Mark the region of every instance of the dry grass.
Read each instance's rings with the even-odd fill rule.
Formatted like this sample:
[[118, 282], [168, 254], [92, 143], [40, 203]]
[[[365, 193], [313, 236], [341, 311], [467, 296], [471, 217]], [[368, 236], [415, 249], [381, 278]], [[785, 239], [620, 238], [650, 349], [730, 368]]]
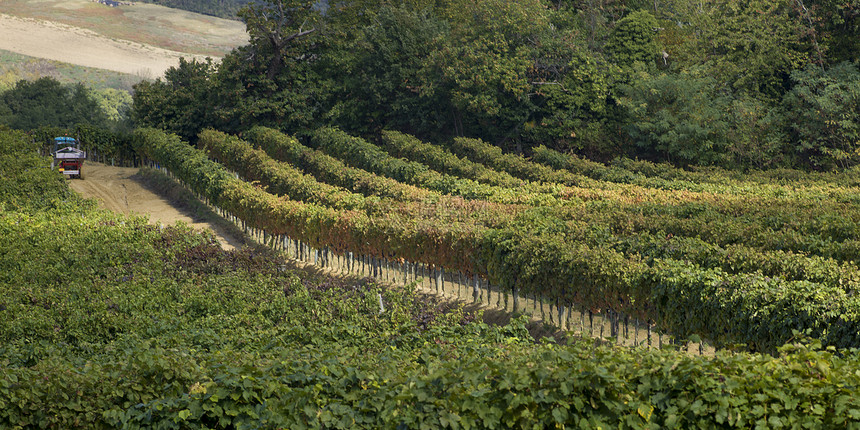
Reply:
[[139, 3], [133, 5], [112, 8], [87, 0], [0, 0], [0, 12], [8, 15], [45, 20], [88, 29], [110, 38], [125, 40], [151, 45], [179, 52], [220, 57], [235, 47], [248, 43], [244, 24], [238, 21], [222, 19], [155, 5]]

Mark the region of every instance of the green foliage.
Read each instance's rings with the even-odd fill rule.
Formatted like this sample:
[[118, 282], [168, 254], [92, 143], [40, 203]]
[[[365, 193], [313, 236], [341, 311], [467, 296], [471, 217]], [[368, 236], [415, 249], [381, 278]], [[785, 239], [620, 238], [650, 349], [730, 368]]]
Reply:
[[836, 64], [846, 61], [856, 60], [856, 54], [860, 49], [860, 9], [860, 3], [856, 0], [841, 1], [827, 0], [821, 0], [810, 6], [812, 10], [810, 17], [819, 41], [823, 45], [822, 49], [827, 53], [827, 59], [830, 64]]
[[366, 132], [375, 131], [382, 127], [421, 130], [426, 133], [438, 133], [447, 122], [448, 103], [440, 91], [427, 83], [426, 58], [432, 54], [436, 45], [450, 36], [448, 25], [429, 9], [414, 8], [406, 5], [394, 6], [382, 3], [377, 10], [367, 10], [373, 16], [369, 24], [359, 32], [354, 46], [348, 46], [356, 58], [346, 63], [338, 75], [338, 80], [346, 96], [337, 98], [329, 114], [333, 122], [351, 130]]
[[554, 37], [542, 42], [541, 59], [537, 62], [534, 92], [535, 104], [539, 107], [533, 118], [523, 124], [523, 134], [532, 144], [546, 144], [562, 150], [574, 150], [598, 157], [615, 155], [619, 152], [606, 137], [607, 129], [618, 115], [618, 109], [611, 94], [617, 75], [614, 69], [608, 69], [602, 57], [569, 42], [570, 35], [563, 37]]
[[[494, 229], [483, 228], [475, 221], [464, 224], [401, 218], [394, 212], [379, 217], [276, 198], [235, 178], [191, 148], [155, 130], [139, 130], [142, 151], [161, 162], [200, 193], [243, 220], [274, 235], [286, 234], [317, 245], [373, 255], [393, 256], [484, 276], [507, 291], [515, 287], [522, 294], [533, 294], [590, 309], [612, 309], [657, 323], [680, 336], [705, 335], [719, 344], [743, 342], [758, 350], [771, 351], [786, 341], [790, 329], [806, 329], [827, 343], [846, 347], [858, 344], [856, 325], [860, 324], [860, 305], [843, 284], [846, 280], [853, 285], [850, 266], [847, 274], [826, 275], [811, 283], [799, 270], [796, 280], [785, 280], [756, 273], [729, 273], [721, 268], [727, 264], [733, 272], [733, 258], [715, 262], [705, 248], [695, 263], [674, 259], [673, 253], [650, 250], [647, 241], [625, 249], [616, 239], [593, 226], [608, 222], [623, 224], [609, 228], [616, 236], [661, 228], [686, 237], [710, 228], [709, 239], [738, 240], [733, 234], [749, 237], [752, 231], [747, 220], [742, 223], [714, 208], [695, 204], [682, 205], [667, 211], [665, 205], [636, 206], [614, 213], [606, 201], [571, 210], [570, 218], [558, 218], [551, 210], [537, 209], [520, 213], [514, 221]], [[830, 215], [835, 229], [821, 229], [817, 218], [775, 235], [768, 221], [754, 225], [771, 246], [783, 246], [789, 237], [824, 252], [840, 252], [839, 258], [853, 258], [858, 249], [849, 245], [853, 224], [844, 219]], [[761, 262], [781, 257], [740, 249]], [[315, 138], [337, 138], [336, 130], [322, 130]], [[806, 228], [818, 229], [820, 237], [802, 239]], [[749, 201], [749, 219], [761, 219], [752, 208], [762, 207]], [[824, 265], [830, 265], [839, 273], [839, 266], [824, 259]], [[813, 268], [817, 262], [799, 259]], [[775, 213], [783, 213], [780, 208], [766, 207]], [[789, 271], [783, 267], [767, 270]]]
[[62, 175], [52, 170], [50, 160], [39, 155], [40, 144], [31, 137], [21, 132], [8, 130], [0, 126], [0, 192], [0, 210], [35, 210], [50, 208], [65, 200], [78, 201], [75, 194], [69, 190]]
[[523, 179], [540, 182], [565, 184], [569, 186], [590, 185], [591, 180], [573, 172], [556, 170], [549, 167], [527, 161], [523, 156], [512, 154], [506, 154], [500, 149], [478, 139], [455, 138], [449, 146], [453, 152], [462, 156], [485, 164], [490, 167]]
[[658, 27], [657, 21], [649, 11], [639, 10], [628, 15], [617, 22], [616, 26], [612, 31], [604, 48], [609, 57], [618, 65], [629, 68], [638, 63], [653, 65], [658, 54], [658, 49], [655, 39], [655, 31]]
[[422, 142], [414, 137], [391, 131], [383, 131], [381, 140], [388, 152], [395, 157], [410, 159], [423, 163], [440, 172], [485, 183], [502, 187], [515, 187], [524, 185], [523, 181], [503, 172], [495, 171], [481, 164], [453, 154], [439, 146]]
[[630, 84], [623, 87], [624, 97], [620, 100], [628, 109], [630, 117], [629, 132], [634, 143], [647, 151], [671, 162], [683, 164], [714, 164], [723, 165], [728, 163], [728, 144], [729, 122], [727, 117], [730, 109], [731, 97], [722, 92], [718, 81], [702, 73], [682, 73], [677, 75], [661, 74], [655, 76], [643, 71], [633, 75]]
[[363, 255], [391, 258], [404, 258], [410, 261], [438, 265], [470, 273], [474, 273], [473, 246], [484, 227], [459, 220], [452, 222], [403, 216], [394, 211], [375, 218], [354, 210], [338, 210], [317, 204], [280, 198], [239, 179], [219, 164], [208, 159], [204, 153], [183, 143], [175, 136], [152, 129], [140, 129], [135, 132], [136, 141], [142, 154], [166, 167], [197, 193], [246, 222], [250, 226], [264, 230], [273, 235], [285, 235], [319, 247], [327, 246], [336, 251], [347, 250]]
[[439, 194], [428, 190], [404, 183], [360, 169], [348, 166], [341, 161], [318, 150], [314, 150], [299, 143], [297, 139], [270, 128], [256, 126], [246, 133], [250, 141], [259, 146], [269, 155], [273, 158], [297, 166], [301, 166], [303, 170], [313, 175], [323, 182], [349, 189], [367, 196], [391, 197], [399, 201], [414, 201], [435, 200]]
[[215, 159], [220, 160], [227, 167], [238, 173], [247, 181], [258, 181], [272, 193], [294, 200], [317, 204], [336, 209], [349, 209], [362, 211], [373, 217], [379, 217], [387, 213], [388, 217], [435, 222], [441, 224], [469, 220], [473, 225], [488, 226], [497, 226], [511, 220], [517, 208], [489, 204], [485, 202], [470, 202], [458, 197], [439, 196], [421, 201], [399, 201], [390, 197], [372, 198], [318, 181], [314, 176], [307, 174], [287, 163], [278, 162], [267, 155], [264, 151], [253, 149], [250, 144], [219, 132], [206, 130], [200, 134], [199, 146]]
[[[0, 211], [0, 393], [0, 427], [114, 428], [153, 420], [149, 407], [185, 395], [207, 393], [204, 424], [213, 416], [224, 426], [248, 418], [244, 408], [256, 386], [250, 382], [251, 368], [286, 376], [295, 388], [310, 380], [309, 390], [323, 379], [306, 379], [327, 362], [338, 373], [341, 366], [368, 364], [368, 370], [382, 368], [360, 357], [379, 357], [379, 363], [387, 363], [386, 354], [397, 359], [389, 370], [396, 373], [398, 363], [410, 363], [419, 350], [436, 339], [465, 340], [464, 344], [504, 342], [510, 336], [523, 336], [523, 329], [504, 331], [468, 323], [462, 312], [443, 315], [437, 305], [420, 299], [411, 288], [384, 290], [366, 280], [357, 283], [307, 275], [302, 279], [284, 269], [278, 257], [249, 250], [222, 252], [210, 234], [201, 234], [186, 227], [149, 225], [144, 218], [129, 218], [99, 210], [73, 198], [49, 208], [36, 208], [30, 213]], [[4, 154], [26, 147], [29, 141], [19, 134], [5, 132], [0, 138]], [[44, 178], [27, 176], [10, 162], [3, 173], [30, 186]], [[156, 408], [155, 419], [172, 410], [168, 421], [175, 424], [191, 416], [180, 410]], [[30, 196], [35, 201], [56, 197], [46, 193]], [[272, 381], [264, 384], [268, 389], [285, 387]], [[385, 302], [386, 313], [379, 313], [379, 300]], [[338, 355], [343, 361], [331, 362]]]
[[451, 23], [451, 35], [442, 42], [429, 58], [433, 74], [425, 78], [429, 84], [443, 90], [455, 111], [454, 127], [459, 127], [458, 133], [463, 133], [464, 124], [471, 124], [472, 132], [486, 133], [501, 137], [527, 117], [532, 108], [527, 96], [530, 88], [529, 70], [533, 63], [534, 39], [549, 26], [545, 3], [535, 0], [512, 2], [502, 0], [460, 1], [454, 0], [445, 5], [441, 12]]
[[[250, 4], [240, 15], [249, 31], [250, 43], [231, 52], [218, 65], [183, 63], [162, 81], [137, 85], [132, 116], [138, 124], [176, 132], [191, 143], [204, 127], [237, 134], [261, 125], [297, 135], [332, 125], [369, 139], [385, 128], [409, 133], [423, 140], [446, 141], [456, 137], [479, 138], [507, 150], [528, 154], [539, 145], [604, 161], [622, 156], [672, 162], [686, 166], [718, 166], [734, 169], [795, 167], [816, 169], [853, 166], [844, 144], [815, 144], [800, 135], [806, 129], [812, 137], [820, 128], [793, 95], [809, 85], [799, 72], [813, 64], [826, 69], [852, 58], [858, 34], [857, 2], [820, 1], [809, 4], [794, 0], [764, 1], [665, 1], [661, 2], [606, 0], [563, 2], [479, 0], [369, 2], [360, 0], [315, 6], [314, 1], [270, 0]], [[803, 140], [798, 152], [792, 140]]]
[[825, 169], [833, 167], [846, 168], [856, 166], [860, 160], [860, 74], [856, 64], [845, 62], [834, 66], [825, 71], [819, 67], [810, 65], [805, 70], [792, 72], [792, 79], [795, 85], [785, 99], [786, 109], [793, 137], [797, 140], [796, 150], [810, 159], [814, 166]]
[[14, 88], [0, 94], [0, 123], [9, 127], [24, 130], [34, 129], [41, 126], [70, 127], [80, 123], [91, 124], [97, 126], [106, 126], [107, 118], [97, 101], [92, 95], [90, 91], [81, 84], [70, 86], [64, 86], [52, 78], [45, 77], [31, 82], [22, 80], [17, 82]]
[[110, 88], [94, 91], [92, 94], [98, 103], [101, 109], [106, 115], [108, 120], [116, 122], [120, 121], [126, 118], [131, 107], [132, 103], [132, 95], [127, 91]]
[[[150, 128], [135, 131], [137, 149], [164, 165], [196, 191], [252, 225], [277, 234], [287, 232], [315, 244], [389, 254], [484, 273], [497, 285], [596, 310], [609, 308], [652, 321], [680, 336], [703, 334], [719, 344], [743, 342], [774, 355], [720, 352], [713, 357], [693, 357], [675, 349], [617, 348], [588, 341], [534, 345], [520, 317], [505, 327], [490, 327], [457, 310], [445, 315], [436, 304], [420, 299], [412, 288], [382, 288], [368, 280], [348, 281], [286, 271], [279, 258], [259, 250], [222, 251], [211, 236], [180, 226], [161, 226], [95, 209], [75, 198], [54, 171], [51, 187], [35, 188], [46, 177], [26, 175], [43, 163], [25, 134], [0, 132], [0, 154], [14, 154], [0, 168], [32, 202], [51, 200], [53, 205], [25, 208], [0, 204], [0, 427], [118, 428], [487, 428], [618, 427], [622, 428], [771, 427], [853, 428], [860, 423], [858, 350], [826, 348], [822, 345], [857, 346], [860, 321], [856, 264], [784, 252], [761, 252], [746, 244], [795, 228], [815, 246], [826, 246], [823, 237], [848, 241], [857, 234], [850, 188], [827, 183], [829, 176], [793, 174], [807, 189], [790, 192], [763, 174], [734, 200], [728, 184], [711, 184], [710, 195], [668, 189], [703, 174], [622, 159], [611, 169], [544, 151], [557, 165], [630, 181], [662, 180], [665, 187], [646, 200], [646, 189], [606, 182], [589, 192], [605, 197], [567, 208], [575, 217], [560, 219], [555, 208], [537, 208], [521, 213], [503, 228], [470, 231], [394, 223], [396, 216], [374, 217], [277, 198], [241, 180], [176, 137]], [[264, 155], [234, 138], [207, 130], [200, 141], [250, 164]], [[706, 237], [714, 224], [710, 241], [683, 235], [635, 233], [672, 225], [672, 221]], [[255, 129], [254, 137], [282, 143], [285, 151], [300, 149], [271, 130]], [[743, 240], [724, 249], [712, 243], [717, 234]], [[521, 158], [511, 158], [511, 167], [541, 172]], [[296, 175], [298, 185], [330, 190]], [[475, 166], [443, 157], [444, 164]]]
[[181, 57], [179, 67], [172, 67], [165, 72], [164, 80], [158, 79], [153, 82], [144, 81], [134, 86], [132, 119], [138, 126], [149, 126], [173, 131], [189, 141], [193, 141], [201, 129], [212, 123], [214, 113], [211, 106], [214, 102], [214, 84], [211, 78], [217, 68], [211, 61], [201, 62], [194, 59], [190, 62]]
[[421, 187], [444, 194], [459, 196], [470, 200], [475, 199], [504, 204], [542, 204], [557, 205], [560, 200], [564, 198], [563, 193], [557, 186], [537, 184], [516, 189], [481, 184], [474, 180], [440, 173], [421, 163], [393, 157], [377, 146], [361, 138], [351, 136], [338, 129], [330, 128], [322, 128], [312, 133], [311, 143], [330, 155], [336, 156], [351, 165], [404, 183]]
[[772, 1], [764, 0], [746, 1], [731, 0], [727, 1], [708, 1], [696, 4], [683, 1], [671, 2], [666, 9], [667, 26], [681, 22], [685, 28], [678, 43], [672, 47], [668, 47], [669, 62], [676, 58], [676, 65], [684, 69], [697, 65], [705, 66], [708, 75], [725, 84], [727, 88], [771, 100], [776, 100], [785, 93], [788, 74], [794, 69], [803, 67], [816, 57], [814, 40], [809, 37], [808, 20], [796, 0], [784, 0]]
[[640, 148], [638, 152], [649, 157], [681, 165], [700, 165], [776, 167], [793, 161], [785, 142], [783, 114], [781, 110], [749, 95], [735, 94], [723, 87], [719, 81], [708, 75], [705, 70], [696, 68], [678, 73], [650, 73], [643, 71], [632, 73], [628, 83], [620, 86], [619, 103], [626, 108], [628, 117], [627, 131], [633, 143]]

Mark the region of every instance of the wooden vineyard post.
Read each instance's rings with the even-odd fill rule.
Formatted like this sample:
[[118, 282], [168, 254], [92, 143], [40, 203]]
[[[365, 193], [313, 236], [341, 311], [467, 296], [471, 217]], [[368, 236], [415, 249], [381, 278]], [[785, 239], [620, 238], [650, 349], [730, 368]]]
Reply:
[[558, 325], [559, 329], [564, 329], [565, 311], [565, 307], [563, 303], [562, 304], [561, 299], [556, 299], [557, 312], [558, 320]]
[[629, 337], [629, 316], [625, 314], [624, 317], [624, 340], [626, 341]]
[[652, 347], [652, 334], [651, 323], [649, 320], [647, 323], [647, 345], [649, 349]]
[[458, 298], [462, 296], [461, 290], [463, 285], [463, 276], [462, 271], [457, 270], [459, 271], [457, 273], [458, 279], [457, 294]]
[[437, 293], [444, 292], [443, 277], [443, 272], [441, 268], [436, 267], [434, 268], [435, 276], [435, 283], [436, 291]]
[[588, 313], [590, 329], [589, 337], [593, 338], [594, 336], [594, 317], [593, 312], [589, 308]]
[[572, 304], [567, 304], [566, 307], [566, 318], [565, 323], [568, 331], [572, 330], [571, 320], [573, 316], [572, 315], [573, 308]]
[[584, 336], [584, 312], [585, 312], [584, 308], [581, 304], [579, 307], [580, 308], [579, 312], [580, 320], [580, 336]]
[[607, 313], [609, 317], [610, 329], [610, 337], [614, 337], [613, 338], [617, 337], [617, 328], [615, 324], [615, 313], [614, 311], [610, 309]]
[[602, 342], [604, 338], [604, 333], [606, 322], [606, 313], [605, 311], [601, 313], [601, 320], [599, 337], [601, 341]]
[[639, 321], [637, 317], [634, 322], [634, 346], [638, 346], [638, 335], [640, 327]]
[[385, 263], [384, 268], [385, 266], [385, 275], [386, 281], [391, 282], [393, 281], [392, 261], [388, 258], [387, 257], [383, 259]]

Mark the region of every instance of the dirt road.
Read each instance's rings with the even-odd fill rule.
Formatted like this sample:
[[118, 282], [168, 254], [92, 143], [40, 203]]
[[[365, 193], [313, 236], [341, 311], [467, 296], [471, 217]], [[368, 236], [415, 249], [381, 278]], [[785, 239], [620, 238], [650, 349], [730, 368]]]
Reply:
[[182, 221], [198, 229], [209, 229], [213, 231], [224, 249], [232, 249], [241, 246], [241, 240], [232, 236], [220, 226], [194, 218], [190, 213], [184, 212], [174, 206], [164, 198], [146, 188], [140, 179], [136, 177], [137, 168], [114, 167], [89, 161], [84, 164], [83, 180], [75, 179], [69, 181], [70, 187], [84, 197], [93, 198], [99, 201], [102, 207], [118, 213], [129, 214], [148, 215], [151, 223], [173, 224], [178, 221]]

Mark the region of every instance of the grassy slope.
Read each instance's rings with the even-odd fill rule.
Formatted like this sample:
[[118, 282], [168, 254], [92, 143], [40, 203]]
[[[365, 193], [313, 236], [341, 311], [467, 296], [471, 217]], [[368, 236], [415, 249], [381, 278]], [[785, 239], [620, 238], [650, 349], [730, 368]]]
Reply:
[[49, 0], [36, 2], [21, 0], [3, 0], [0, 12], [9, 15], [51, 21], [88, 29], [111, 38], [138, 42], [181, 52], [218, 57], [247, 42], [244, 24], [238, 21], [222, 19], [175, 9], [140, 3], [130, 6], [112, 8], [85, 0]]
[[43, 77], [52, 77], [62, 83], [68, 84], [81, 83], [96, 90], [108, 88], [112, 88], [131, 91], [133, 85], [141, 81], [143, 77], [115, 72], [94, 68], [84, 67], [56, 61], [26, 56], [0, 49], [0, 91], [6, 90], [14, 86], [18, 80], [33, 80]]

